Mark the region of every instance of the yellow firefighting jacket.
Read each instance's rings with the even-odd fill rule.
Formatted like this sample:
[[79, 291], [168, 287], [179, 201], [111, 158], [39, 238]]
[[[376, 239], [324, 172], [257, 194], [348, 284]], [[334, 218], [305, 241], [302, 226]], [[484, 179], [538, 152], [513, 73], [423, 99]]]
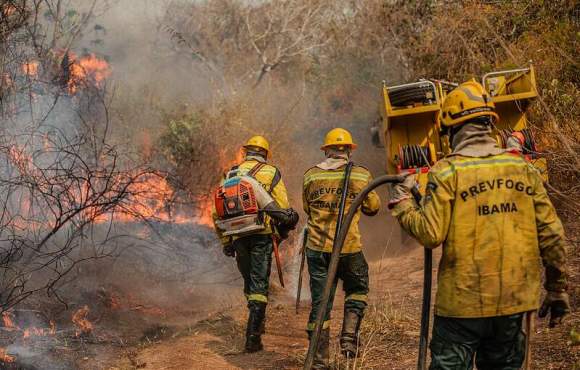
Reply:
[[[275, 166], [265, 163], [253, 177], [267, 190], [280, 207], [285, 209], [290, 207], [286, 188], [282, 179], [280, 171]], [[259, 163], [257, 159], [248, 158], [237, 166], [241, 176], [249, 172]], [[214, 222], [214, 227], [223, 245], [229, 244], [234, 240], [238, 239], [238, 237], [223, 237], [217, 227], [215, 227], [215, 222], [217, 219], [217, 215], [214, 208], [212, 215]], [[264, 221], [266, 228], [262, 231], [255, 233], [258, 234], [262, 234], [269, 235], [273, 233], [270, 222], [270, 218], [265, 214]], [[223, 185], [224, 177], [221, 181]]]
[[436, 164], [430, 172], [425, 196], [420, 209], [410, 200], [403, 201], [396, 205], [393, 212], [405, 230], [414, 236], [426, 247], [434, 248], [443, 243], [443, 249], [438, 275], [438, 289], [436, 297], [436, 314], [447, 317], [476, 318], [508, 315], [537, 309], [539, 305], [541, 281], [541, 263], [546, 266], [547, 277], [546, 290], [564, 291], [566, 287], [566, 274], [565, 270], [566, 246], [562, 225], [548, 196], [538, 172], [519, 155], [511, 153], [504, 153], [485, 157], [450, 156]]
[[[344, 176], [345, 165], [335, 170], [324, 170], [318, 167], [311, 168], [304, 174], [303, 191], [303, 208], [308, 217], [307, 227], [308, 231], [307, 247], [313, 250], [331, 252], [335, 233]], [[373, 179], [370, 173], [366, 168], [359, 166], [353, 166], [350, 176], [349, 191], [344, 212], [347, 213], [354, 198]], [[358, 225], [360, 217], [360, 210], [354, 218], [347, 236], [341, 254], [354, 253], [361, 251], [361, 238]], [[377, 214], [380, 208], [380, 200], [376, 192], [371, 192], [361, 207], [363, 213], [370, 216]]]

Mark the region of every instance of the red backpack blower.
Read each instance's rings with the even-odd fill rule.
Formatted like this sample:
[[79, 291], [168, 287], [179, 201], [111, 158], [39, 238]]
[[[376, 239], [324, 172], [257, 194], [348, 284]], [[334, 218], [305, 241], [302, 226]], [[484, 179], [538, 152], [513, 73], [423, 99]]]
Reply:
[[[236, 174], [235, 176], [227, 178], [221, 186], [219, 186], [214, 195], [214, 203], [217, 215], [216, 227], [219, 228], [223, 236], [243, 236], [256, 233], [266, 228], [262, 215], [259, 211], [259, 207], [254, 189], [253, 184], [242, 176]], [[259, 170], [254, 168], [249, 172], [247, 176], [251, 176]]]

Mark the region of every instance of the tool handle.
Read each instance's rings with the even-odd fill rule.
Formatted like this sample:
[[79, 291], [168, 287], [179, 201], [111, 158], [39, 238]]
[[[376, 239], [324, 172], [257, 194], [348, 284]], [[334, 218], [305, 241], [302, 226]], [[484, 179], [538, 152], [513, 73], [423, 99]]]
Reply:
[[296, 305], [295, 303], [296, 310], [296, 314], [298, 314], [300, 303], [302, 286], [303, 272], [305, 263], [306, 255], [306, 245], [308, 234], [307, 229], [305, 226], [302, 236], [303, 240], [302, 241], [302, 245], [300, 258], [301, 260], [300, 264], [298, 280], [297, 288]]
[[279, 280], [282, 287], [282, 288], [286, 288], [285, 287], [281, 262], [278, 245], [278, 239], [275, 237], [273, 237], [273, 250], [275, 258]]

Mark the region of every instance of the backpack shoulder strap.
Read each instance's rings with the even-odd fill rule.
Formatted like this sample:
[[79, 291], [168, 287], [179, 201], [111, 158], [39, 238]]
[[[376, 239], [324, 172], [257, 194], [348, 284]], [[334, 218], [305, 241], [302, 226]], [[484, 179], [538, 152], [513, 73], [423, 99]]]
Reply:
[[233, 174], [231, 174], [235, 171], [237, 172], [238, 168], [239, 170], [239, 165], [236, 165], [232, 167], [231, 168], [228, 172], [225, 173], [224, 178], [228, 179], [228, 178], [232, 177]]
[[275, 173], [270, 186], [270, 192], [274, 191], [273, 190], [280, 181], [281, 179], [281, 173], [277, 167], [273, 167], [275, 168]]

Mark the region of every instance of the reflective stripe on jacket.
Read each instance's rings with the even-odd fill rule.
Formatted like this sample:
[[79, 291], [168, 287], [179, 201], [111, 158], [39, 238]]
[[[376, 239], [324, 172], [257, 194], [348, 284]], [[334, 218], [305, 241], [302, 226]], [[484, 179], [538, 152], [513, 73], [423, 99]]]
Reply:
[[566, 286], [565, 262], [566, 258], [566, 244], [561, 223], [550, 201], [538, 172], [519, 155], [511, 153], [478, 158], [474, 157], [451, 156], [438, 162], [430, 172], [425, 196], [420, 209], [410, 200], [401, 201], [392, 211], [405, 230], [414, 236], [425, 246], [433, 248], [443, 243], [443, 250], [438, 273], [438, 289], [436, 297], [436, 315], [449, 317], [479, 318], [514, 314], [539, 308], [542, 261], [550, 271], [556, 271], [556, 279], [549, 279], [546, 286], [548, 290], [562, 291]]
[[[308, 238], [307, 247], [313, 250], [331, 252], [334, 238], [344, 177], [345, 165], [335, 170], [324, 170], [318, 167], [311, 168], [304, 174], [303, 191], [303, 204], [304, 210], [308, 216]], [[345, 208], [346, 215], [354, 198], [373, 179], [370, 173], [366, 168], [353, 165], [349, 185], [349, 191]], [[360, 217], [360, 211], [358, 211], [354, 218], [341, 253], [355, 253], [361, 250], [361, 238], [358, 224]], [[373, 191], [368, 195], [361, 208], [363, 213], [373, 216], [380, 210], [380, 200], [377, 193]]]

